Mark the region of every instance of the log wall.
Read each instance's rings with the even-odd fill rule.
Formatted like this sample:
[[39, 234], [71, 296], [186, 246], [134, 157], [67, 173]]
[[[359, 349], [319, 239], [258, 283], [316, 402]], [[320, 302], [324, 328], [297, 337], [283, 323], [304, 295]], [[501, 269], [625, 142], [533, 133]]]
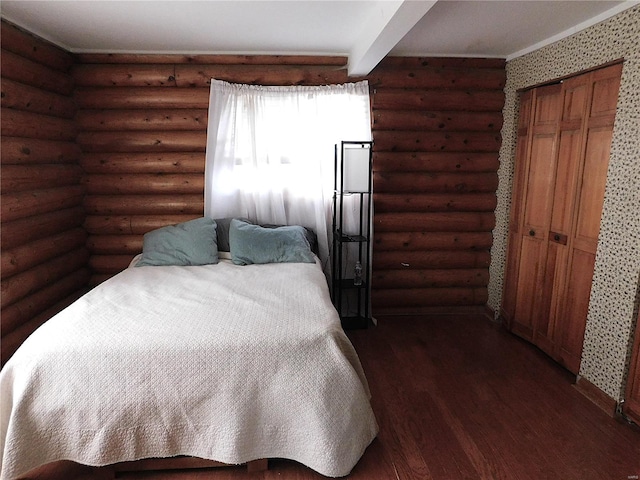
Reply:
[[75, 143], [77, 132], [74, 119], [76, 108], [72, 95], [74, 87], [69, 71], [73, 61], [71, 55], [14, 27], [3, 21], [1, 31], [1, 116], [0, 125], [2, 140], [0, 159], [2, 171], [0, 186], [1, 231], [0, 236], [1, 262], [0, 267], [2, 351], [2, 364], [33, 330], [79, 295], [89, 280], [87, 237], [82, 226], [84, 220], [82, 170], [79, 165], [80, 149]]
[[[141, 249], [144, 232], [202, 215], [209, 79], [213, 77], [234, 82], [270, 85], [313, 85], [354, 81], [346, 76], [345, 57], [268, 56], [82, 55], [73, 56], [35, 39], [2, 22], [2, 268], [3, 358], [43, 319], [87, 283], [93, 286], [123, 269]], [[372, 286], [374, 315], [408, 314], [463, 307], [483, 308], [487, 297], [489, 251], [492, 241], [505, 68], [502, 60], [466, 59], [386, 58], [367, 78], [371, 84], [374, 145], [375, 236]]]
[[[369, 75], [372, 92], [374, 147], [375, 235], [373, 273], [373, 305], [375, 314], [417, 313], [445, 307], [483, 307], [487, 298], [488, 268], [495, 206], [505, 70], [503, 60], [388, 58]], [[233, 82], [270, 85], [313, 85], [354, 81], [346, 76], [344, 57], [99, 55], [80, 55], [73, 71], [78, 109], [76, 121], [87, 195], [84, 201], [93, 285], [121, 270], [142, 247], [142, 234], [151, 229], [199, 216], [203, 213], [203, 178], [210, 77]]]
[[152, 229], [204, 215], [204, 171], [210, 78], [242, 83], [269, 85], [316, 85], [349, 81], [344, 68], [347, 59], [338, 57], [257, 56], [99, 55], [87, 54], [78, 56], [73, 72], [78, 110], [75, 119], [79, 131], [77, 141], [82, 151], [80, 163], [85, 173], [83, 180], [87, 193], [83, 203], [87, 214], [84, 226], [89, 235], [87, 244], [91, 254], [90, 263], [93, 273], [91, 284], [96, 284], [126, 267], [134, 255], [141, 251], [143, 234]]
[[372, 299], [374, 315], [393, 314], [412, 314], [457, 308], [482, 309], [487, 301], [488, 270], [495, 217], [498, 159], [502, 123], [503, 89], [506, 78], [504, 61], [487, 59], [419, 58], [385, 58], [369, 77], [372, 88], [374, 155], [374, 233]]

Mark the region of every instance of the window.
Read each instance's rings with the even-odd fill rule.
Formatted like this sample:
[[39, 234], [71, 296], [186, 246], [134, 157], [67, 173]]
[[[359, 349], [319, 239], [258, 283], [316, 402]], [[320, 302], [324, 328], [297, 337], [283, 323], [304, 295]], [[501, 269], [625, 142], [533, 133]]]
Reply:
[[210, 99], [205, 177], [205, 215], [215, 218], [242, 217], [261, 223], [304, 225], [317, 233], [320, 258], [324, 265], [328, 264], [334, 172], [334, 145], [343, 140], [367, 141], [371, 139], [369, 94], [367, 81], [341, 85], [310, 87], [306, 86], [274, 87], [232, 84], [212, 79]]

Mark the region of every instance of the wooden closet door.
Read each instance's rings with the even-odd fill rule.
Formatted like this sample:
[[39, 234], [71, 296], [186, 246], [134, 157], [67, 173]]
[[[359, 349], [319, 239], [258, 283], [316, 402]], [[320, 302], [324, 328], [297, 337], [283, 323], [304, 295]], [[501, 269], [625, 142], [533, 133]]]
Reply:
[[[586, 91], [586, 103], [582, 123], [582, 148], [576, 173], [578, 180], [575, 187], [575, 205], [572, 209], [574, 216], [567, 244], [568, 250], [568, 261], [566, 277], [561, 293], [562, 303], [559, 312], [562, 321], [557, 323], [558, 350], [557, 355], [558, 361], [576, 374], [579, 369], [598, 240], [609, 160], [611, 143], [622, 65], [618, 64], [589, 73], [583, 86]], [[569, 103], [565, 101], [565, 109]]]
[[538, 346], [574, 373], [579, 370], [606, 181], [612, 130], [622, 64], [612, 66], [567, 79], [561, 83], [537, 88], [522, 95], [514, 183], [503, 307], [503, 313], [509, 329]]
[[557, 126], [560, 110], [561, 84], [538, 88], [533, 93], [523, 96], [523, 106], [518, 147], [518, 156], [521, 162], [517, 162], [514, 190], [516, 201], [512, 208], [512, 233], [510, 241], [510, 249], [514, 249], [512, 264], [508, 270], [504, 290], [510, 290], [511, 294], [505, 296], [513, 302], [506, 307], [511, 329], [522, 337], [532, 340], [540, 335], [540, 331], [546, 332], [547, 326], [543, 320], [548, 318], [544, 297], [549, 295], [538, 287], [544, 284], [544, 262], [547, 252], [547, 235], [549, 224], [556, 165], [557, 133]]

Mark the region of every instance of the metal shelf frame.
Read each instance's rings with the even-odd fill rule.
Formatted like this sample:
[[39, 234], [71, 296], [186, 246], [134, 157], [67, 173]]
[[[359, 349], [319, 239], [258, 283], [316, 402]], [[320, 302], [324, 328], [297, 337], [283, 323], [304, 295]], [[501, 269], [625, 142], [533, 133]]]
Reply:
[[[334, 167], [332, 267], [332, 301], [340, 316], [343, 328], [367, 328], [371, 320], [370, 295], [371, 274], [372, 172], [372, 161], [373, 141], [343, 141], [334, 147]], [[351, 171], [348, 167], [349, 157], [345, 152], [349, 149], [359, 149], [367, 149], [367, 152], [358, 152], [361, 160], [364, 158], [366, 162], [366, 188], [355, 190], [345, 188], [345, 174]], [[345, 231], [345, 202], [347, 198], [351, 203], [356, 202], [358, 223], [354, 231]], [[353, 273], [344, 271], [358, 260], [362, 266], [362, 283], [355, 286]], [[349, 258], [355, 251], [355, 258]]]

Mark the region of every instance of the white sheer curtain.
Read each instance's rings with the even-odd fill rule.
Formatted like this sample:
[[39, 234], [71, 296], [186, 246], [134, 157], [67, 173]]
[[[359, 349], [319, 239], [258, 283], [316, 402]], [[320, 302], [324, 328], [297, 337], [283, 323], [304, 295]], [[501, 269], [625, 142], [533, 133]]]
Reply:
[[276, 87], [234, 84], [216, 80], [211, 81], [205, 173], [205, 215], [212, 218], [241, 217], [260, 223], [304, 225], [316, 232], [320, 257], [326, 270], [330, 247], [331, 211], [334, 180], [334, 145], [343, 140], [367, 141], [371, 139], [371, 127], [368, 85], [366, 81], [341, 85]]

